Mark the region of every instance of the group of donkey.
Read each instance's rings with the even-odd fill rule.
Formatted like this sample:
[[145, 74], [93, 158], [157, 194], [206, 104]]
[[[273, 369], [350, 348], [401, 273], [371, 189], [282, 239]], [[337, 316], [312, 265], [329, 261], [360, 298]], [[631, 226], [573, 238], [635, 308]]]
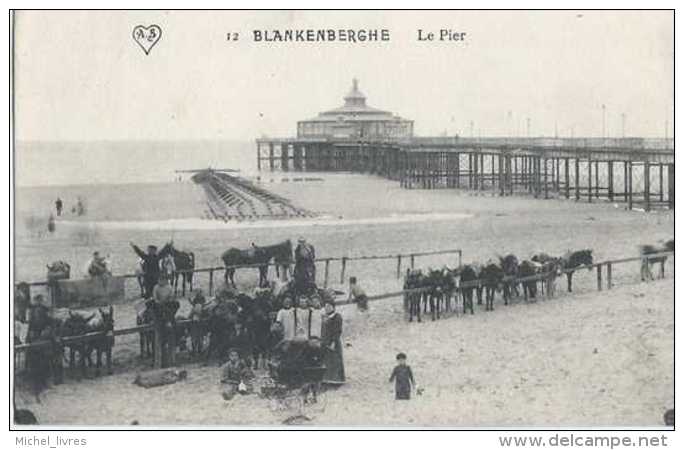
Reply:
[[[51, 374], [55, 383], [62, 383], [64, 370], [63, 363], [67, 358], [70, 370], [77, 367], [76, 376], [80, 378], [87, 376], [87, 367], [95, 367], [95, 377], [100, 375], [104, 356], [108, 375], [112, 373], [112, 351], [114, 344], [114, 315], [113, 307], [99, 308], [95, 313], [87, 315], [69, 311], [68, 316], [62, 318], [47, 314], [33, 314], [28, 342], [46, 342], [50, 344], [27, 350], [27, 363], [29, 372], [37, 386], [44, 385]], [[93, 333], [87, 340], [79, 339], [74, 341], [68, 338], [79, 337]], [[93, 352], [97, 357], [94, 365], [92, 358]]]
[[[40, 384], [50, 376], [58, 383], [63, 380], [63, 361], [67, 359], [70, 368], [78, 368], [77, 376], [86, 376], [88, 367], [95, 367], [95, 376], [100, 375], [104, 357], [108, 374], [112, 371], [112, 349], [114, 345], [114, 312], [111, 306], [91, 314], [69, 311], [68, 317], [62, 318], [47, 316], [43, 319], [35, 318], [35, 322], [30, 325], [33, 335], [29, 341], [47, 341], [52, 344], [29, 350], [27, 354], [27, 364]], [[240, 322], [254, 339], [255, 360], [264, 359], [270, 344], [270, 328], [275, 311], [275, 299], [265, 298], [251, 298], [244, 294], [219, 296], [214, 301], [204, 305], [195, 317], [201, 319], [189, 327], [176, 327], [175, 343], [183, 350], [188, 337], [192, 339], [193, 353], [202, 353], [202, 343], [205, 336], [209, 336], [208, 356], [224, 353], [232, 339], [232, 332], [235, 323]], [[260, 287], [269, 284], [266, 277], [269, 263], [274, 260], [279, 264], [276, 270], [288, 270], [292, 260], [292, 246], [289, 240], [272, 246], [256, 247], [245, 250], [231, 248], [221, 255], [226, 267], [226, 281], [234, 286], [235, 265], [249, 264], [258, 269], [260, 274]], [[170, 280], [176, 293], [181, 279], [183, 297], [186, 285], [193, 291], [193, 272], [195, 268], [195, 254], [189, 251], [181, 251], [171, 247], [170, 252], [174, 262], [173, 272], [161, 265], [160, 272]], [[161, 320], [181, 320], [185, 318], [177, 314], [180, 304], [176, 299], [161, 308], [154, 302], [147, 301], [144, 308], [137, 313], [136, 321], [138, 325], [151, 324]], [[142, 356], [152, 356], [154, 351], [154, 331], [140, 332], [140, 348]], [[59, 263], [67, 267], [67, 273], [62, 275], [61, 265], [56, 279], [69, 278], [67, 263]], [[92, 337], [86, 340], [72, 340], [68, 338], [86, 335], [93, 332]], [[142, 283], [144, 275], [139, 268], [137, 273], [143, 295]], [[51, 273], [55, 272], [54, 268], [48, 267]], [[28, 299], [24, 307], [28, 310]], [[93, 353], [97, 359], [93, 363]]]
[[[474, 295], [481, 306], [484, 297], [486, 311], [493, 311], [496, 292], [501, 293], [505, 305], [522, 294], [525, 301], [536, 298], [541, 283], [541, 293], [551, 297], [555, 295], [555, 279], [563, 273], [567, 275], [567, 290], [572, 293], [572, 279], [574, 271], [585, 266], [591, 269], [593, 262], [592, 250], [584, 249], [556, 257], [541, 253], [522, 261], [512, 254], [489, 261], [483, 265], [472, 263], [453, 269], [445, 268], [427, 271], [408, 269], [404, 280], [405, 306], [409, 314], [409, 321], [422, 320], [421, 315], [429, 313], [432, 320], [439, 319], [442, 313], [458, 310], [459, 295], [462, 300], [462, 312], [474, 314]], [[246, 331], [255, 365], [267, 359], [275, 338], [271, 328], [275, 314], [280, 308], [284, 295], [294, 296], [295, 282], [290, 282], [287, 288], [276, 298], [269, 289], [259, 289], [253, 298], [227, 286], [234, 285], [234, 265], [253, 264], [260, 272], [259, 286], [267, 286], [267, 270], [269, 262], [275, 259], [278, 271], [288, 269], [292, 259], [292, 247], [290, 241], [266, 247], [253, 247], [248, 250], [230, 249], [221, 255], [226, 267], [226, 287], [209, 302], [192, 302], [193, 311], [191, 324], [187, 327], [175, 327], [174, 343], [183, 349], [189, 336], [192, 343], [191, 352], [197, 355], [225, 357], [226, 350], [236, 342], [235, 324], [240, 323]], [[63, 319], [47, 316], [32, 324], [33, 340], [51, 341], [52, 345], [29, 350], [26, 361], [38, 370], [37, 377], [48, 376], [51, 371], [57, 383], [62, 380], [63, 364], [68, 349], [69, 368], [79, 367], [81, 376], [86, 376], [86, 368], [94, 365], [96, 375], [100, 374], [104, 354], [108, 373], [112, 371], [112, 349], [114, 345], [114, 312], [111, 306], [89, 315], [71, 312]], [[177, 315], [181, 303], [173, 299], [162, 311], [154, 301], [147, 301], [144, 309], [138, 312], [137, 324], [154, 323], [159, 320], [170, 321], [185, 319]], [[644, 245], [639, 247], [642, 258], [642, 280], [653, 279], [650, 267], [652, 263], [661, 263], [661, 271], [667, 256], [659, 253], [674, 251], [674, 239], [661, 246]], [[186, 277], [192, 291], [192, 271], [194, 267], [194, 254], [171, 249], [176, 265], [175, 287], [179, 276]], [[141, 356], [152, 356], [154, 333], [146, 330], [140, 334]], [[71, 340], [67, 338], [85, 335], [93, 332], [92, 338], [85, 340]], [[209, 345], [205, 353], [203, 343], [208, 335]], [[325, 290], [319, 290], [318, 295], [325, 296]], [[96, 353], [96, 363], [92, 361], [92, 353]]]
[[[46, 341], [51, 343], [28, 351], [27, 356], [28, 369], [37, 386], [44, 386], [50, 376], [57, 385], [63, 381], [65, 359], [77, 378], [87, 377], [89, 368], [95, 368], [95, 376], [100, 376], [104, 364], [108, 374], [112, 374], [112, 351], [115, 343], [114, 334], [114, 309], [110, 306], [89, 314], [69, 310], [66, 317], [59, 318], [48, 314], [42, 320], [37, 317], [31, 327], [34, 334], [29, 341]], [[196, 312], [190, 325], [185, 327], [173, 326], [173, 341], [180, 351], [187, 350], [198, 356], [223, 358], [235, 343], [235, 323], [242, 324], [250, 341], [249, 345], [255, 365], [268, 359], [274, 338], [271, 327], [275, 313], [280, 306], [267, 289], [253, 297], [225, 289], [212, 301], [194, 306]], [[172, 323], [188, 318], [178, 314], [180, 304], [176, 299], [161, 307], [155, 301], [148, 301], [138, 315], [145, 317], [140, 323], [153, 323], [160, 320]], [[143, 358], [154, 356], [154, 331], [142, 331], [140, 335], [140, 351]], [[92, 334], [87, 340], [69, 338], [82, 336]], [[206, 337], [210, 338], [208, 348], [202, 348]], [[186, 342], [189, 337], [193, 346], [188, 349]]]
[[[259, 275], [259, 287], [265, 287], [269, 284], [267, 277], [269, 264], [275, 261], [276, 274], [280, 279], [281, 273], [289, 274], [291, 270], [293, 247], [289, 239], [273, 245], [259, 246], [253, 244], [249, 249], [230, 248], [221, 254], [221, 259], [226, 269], [224, 275], [225, 284], [236, 287], [235, 278], [236, 269], [240, 266], [245, 266], [258, 269]], [[163, 259], [160, 264], [160, 273], [168, 279], [177, 294], [179, 287], [179, 282], [182, 282], [182, 295], [185, 296], [185, 289], [187, 284], [191, 293], [193, 289], [193, 272], [195, 268], [195, 254], [191, 251], [176, 250], [172, 245], [169, 252], [173, 259], [173, 264], [168, 263]], [[136, 270], [136, 275], [142, 296], [144, 292], [144, 274], [141, 260]]]
[[463, 302], [463, 313], [474, 313], [473, 296], [477, 296], [478, 305], [482, 304], [483, 296], [485, 301], [485, 310], [490, 311], [494, 309], [495, 292], [501, 292], [505, 305], [509, 304], [513, 297], [519, 297], [521, 289], [525, 301], [536, 298], [538, 293], [538, 284], [541, 283], [541, 291], [550, 297], [555, 294], [555, 279], [564, 272], [567, 277], [568, 292], [572, 292], [572, 278], [574, 271], [583, 266], [592, 267], [593, 261], [592, 250], [586, 249], [567, 253], [559, 258], [542, 253], [521, 262], [515, 255], [510, 254], [495, 261], [491, 260], [484, 265], [476, 264], [463, 265], [455, 269], [444, 268], [437, 270], [428, 269], [425, 273], [419, 269], [408, 269], [404, 280], [405, 298], [405, 306], [409, 314], [409, 321], [413, 321], [414, 317], [421, 322], [421, 303], [423, 315], [429, 313], [432, 320], [439, 319], [442, 313], [452, 311], [451, 303], [454, 298], [454, 311], [457, 311], [459, 295]]
[[[170, 313], [175, 322], [189, 320], [189, 325], [182, 327], [175, 327], [174, 343], [179, 351], [189, 350], [192, 357], [208, 360], [212, 358], [225, 359], [229, 349], [235, 347], [249, 352], [248, 359], [252, 361], [255, 368], [266, 365], [271, 350], [280, 339], [272, 327], [277, 311], [282, 308], [283, 299], [288, 296], [293, 296], [294, 283], [292, 280], [276, 297], [270, 289], [257, 289], [252, 296], [229, 287], [219, 290], [214, 298], [208, 301], [198, 301], [197, 297], [189, 301], [192, 307], [190, 316], [177, 315], [180, 304], [176, 299], [169, 303]], [[154, 333], [145, 331], [140, 336], [140, 350], [142, 358], [154, 356]], [[146, 316], [144, 323], [151, 323], [160, 312], [155, 310], [153, 302], [148, 302], [147, 306], [139, 312], [139, 316]], [[236, 324], [241, 324], [243, 332], [240, 336], [236, 335]], [[324, 290], [317, 295], [323, 297], [329, 294]], [[189, 348], [186, 343], [189, 337], [191, 344]], [[208, 346], [204, 346], [208, 337]]]

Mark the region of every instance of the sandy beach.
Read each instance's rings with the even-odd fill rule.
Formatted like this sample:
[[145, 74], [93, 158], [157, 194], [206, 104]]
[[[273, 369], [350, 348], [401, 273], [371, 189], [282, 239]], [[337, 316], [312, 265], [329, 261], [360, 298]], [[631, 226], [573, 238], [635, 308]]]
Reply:
[[[183, 425], [188, 426], [281, 426], [284, 419], [302, 413], [312, 420], [302, 423], [310, 426], [431, 427], [661, 427], [663, 412], [673, 406], [674, 385], [673, 370], [674, 359], [673, 286], [672, 279], [618, 288], [598, 295], [591, 293], [498, 307], [488, 314], [479, 309], [474, 316], [460, 316], [432, 322], [406, 324], [398, 300], [375, 301], [365, 316], [351, 307], [341, 307], [345, 321], [344, 352], [348, 382], [341, 388], [324, 393], [319, 405], [285, 408], [257, 395], [239, 396], [227, 403], [219, 396], [219, 368], [188, 364], [188, 380], [164, 387], [146, 389], [133, 385], [135, 370], [97, 379], [70, 382], [44, 392], [41, 405], [20, 392], [18, 404], [30, 407], [44, 425], [128, 425], [137, 420], [141, 426]], [[405, 351], [423, 394], [407, 402], [394, 401], [392, 384], [387, 381], [397, 352]], [[76, 398], [80, 407], [64, 407], [72, 404]], [[186, 409], [179, 405], [197, 405]]]
[[[572, 295], [566, 294], [565, 279], [558, 280], [559, 296], [551, 300], [505, 307], [498, 297], [494, 313], [477, 306], [475, 316], [447, 318], [436, 322], [406, 323], [399, 298], [373, 302], [369, 316], [360, 315], [353, 307], [342, 307], [345, 323], [344, 337], [348, 384], [335, 391], [328, 391], [319, 405], [304, 411], [310, 425], [494, 427], [545, 426], [660, 426], [663, 412], [673, 404], [673, 259], [666, 265], [667, 280], [640, 284], [638, 262], [613, 267], [614, 290], [596, 292], [596, 273], [582, 270], [575, 275]], [[405, 191], [388, 180], [354, 175], [331, 175], [322, 182], [300, 184], [272, 183], [267, 188], [296, 199], [301, 206], [317, 211], [335, 226], [294, 222], [170, 228], [159, 225], [175, 220], [196, 223], [202, 211], [201, 193], [193, 184], [140, 185], [135, 189], [97, 185], [86, 218], [65, 217], [54, 235], [37, 238], [18, 230], [16, 246], [18, 280], [41, 279], [47, 262], [65, 258], [78, 272], [94, 249], [113, 254], [115, 273], [131, 272], [136, 259], [127, 242], [160, 244], [172, 238], [178, 247], [194, 250], [197, 256], [197, 267], [218, 266], [220, 253], [230, 246], [245, 247], [251, 242], [267, 244], [304, 235], [316, 246], [318, 256], [371, 255], [462, 248], [464, 262], [481, 261], [512, 252], [523, 260], [538, 252], [561, 254], [570, 249], [592, 248], [596, 261], [637, 255], [637, 245], [672, 238], [674, 231], [673, 212], [632, 213], [605, 203], [589, 204], [563, 200], [537, 200], [526, 197], [501, 198], [455, 191]], [[226, 404], [218, 395], [217, 368], [190, 364], [188, 381], [147, 391], [131, 384], [137, 371], [146, 369], [150, 362], [139, 362], [137, 336], [118, 337], [115, 352], [115, 375], [78, 382], [69, 377], [66, 384], [46, 390], [39, 405], [20, 388], [16, 402], [34, 410], [42, 424], [128, 425], [135, 420], [144, 425], [246, 426], [251, 425], [278, 425], [293, 413], [292, 408], [279, 409], [271, 402], [256, 396], [240, 397]], [[346, 276], [357, 275], [370, 295], [399, 289], [395, 261], [350, 262]], [[395, 403], [388, 379], [397, 351], [406, 352], [424, 394], [405, 404]], [[132, 326], [138, 287], [133, 279], [127, 286], [127, 301], [115, 305], [116, 328]], [[31, 213], [28, 206], [43, 205], [49, 209], [55, 189], [17, 193], [18, 215]], [[416, 258], [417, 267], [457, 266], [456, 254]], [[239, 287], [248, 290], [256, 285], [256, 270], [238, 271]], [[79, 241], [79, 226], [97, 230], [91, 243]], [[347, 290], [339, 281], [339, 266], [331, 265], [333, 287]], [[125, 203], [134, 195], [130, 213], [114, 205]], [[70, 195], [90, 192], [84, 188], [71, 188]], [[179, 409], [180, 404], [198, 404], [201, 408]], [[78, 398], [82, 408], [64, 408]], [[199, 275], [199, 284], [206, 289], [208, 279]], [[115, 190], [120, 196], [114, 201], [107, 201]]]

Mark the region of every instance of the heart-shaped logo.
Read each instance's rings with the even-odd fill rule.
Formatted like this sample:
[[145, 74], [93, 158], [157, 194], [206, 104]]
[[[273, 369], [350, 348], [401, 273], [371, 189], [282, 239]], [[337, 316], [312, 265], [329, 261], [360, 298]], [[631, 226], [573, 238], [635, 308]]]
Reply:
[[138, 45], [142, 48], [146, 55], [148, 54], [154, 46], [161, 38], [162, 32], [161, 28], [157, 25], [151, 25], [147, 27], [140, 25], [136, 25], [133, 29], [132, 37]]

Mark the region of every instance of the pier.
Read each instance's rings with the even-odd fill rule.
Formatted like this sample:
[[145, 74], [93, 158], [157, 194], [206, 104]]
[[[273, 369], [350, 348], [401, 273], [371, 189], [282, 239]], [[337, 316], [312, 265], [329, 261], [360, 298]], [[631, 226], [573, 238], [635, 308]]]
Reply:
[[438, 137], [418, 137], [413, 135], [413, 122], [384, 111], [366, 106], [365, 97], [358, 89], [358, 83], [355, 79], [352, 89], [346, 97], [344, 106], [320, 113], [315, 119], [297, 122], [297, 137], [256, 139], [258, 170], [263, 171], [342, 172], [375, 174], [398, 182], [405, 189], [461, 189], [503, 196], [526, 194], [540, 199], [563, 198], [590, 202], [605, 201], [624, 204], [628, 209], [640, 208], [647, 211], [657, 208], [673, 209], [675, 192], [674, 140], [661, 138], [602, 138], [494, 137], [490, 138]]
[[207, 169], [199, 171], [192, 176], [192, 180], [197, 184], [203, 187], [207, 200], [207, 212], [208, 218], [224, 220], [224, 221], [249, 219], [268, 218], [314, 217], [315, 213], [296, 206], [287, 199], [265, 189], [243, 178], [218, 170]]

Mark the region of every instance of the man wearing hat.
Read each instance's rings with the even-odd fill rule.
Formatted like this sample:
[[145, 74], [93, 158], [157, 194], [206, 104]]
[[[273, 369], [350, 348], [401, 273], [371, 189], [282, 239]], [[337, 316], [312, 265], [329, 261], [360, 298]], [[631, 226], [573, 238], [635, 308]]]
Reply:
[[131, 242], [130, 244], [137, 255], [141, 258], [142, 262], [144, 297], [146, 299], [152, 298], [153, 290], [159, 279], [160, 273], [160, 262], [170, 251], [172, 247], [172, 241], [164, 246], [161, 251], [157, 252], [157, 247], [153, 245], [149, 245], [147, 249], [147, 253], [143, 252], [141, 249]]
[[294, 277], [297, 291], [299, 294], [306, 293], [316, 286], [315, 279], [316, 275], [315, 258], [315, 248], [302, 237], [298, 238], [298, 245], [295, 250], [295, 262]]

